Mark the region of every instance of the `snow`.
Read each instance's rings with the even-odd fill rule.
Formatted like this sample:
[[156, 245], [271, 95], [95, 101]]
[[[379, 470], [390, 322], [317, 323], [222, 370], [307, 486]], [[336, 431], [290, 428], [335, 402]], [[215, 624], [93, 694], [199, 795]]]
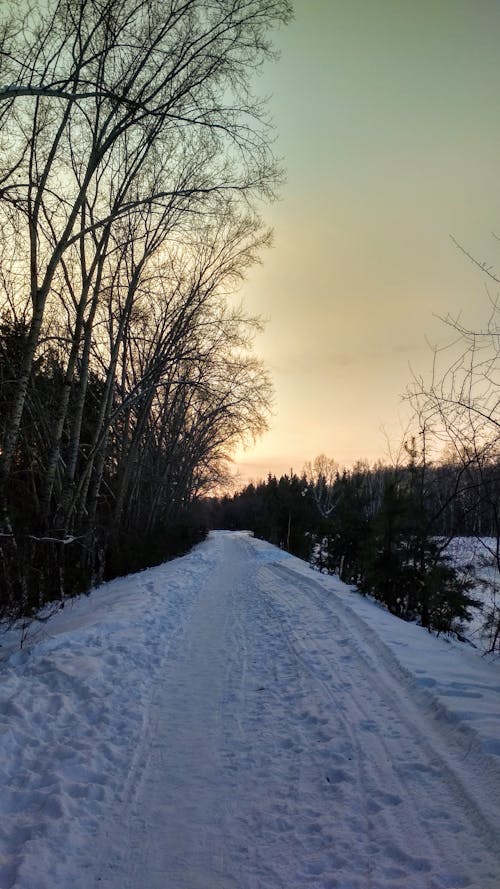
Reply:
[[416, 625], [403, 623], [334, 578], [313, 572], [305, 563], [245, 534], [219, 531], [184, 558], [114, 581], [71, 603], [35, 631], [20, 651], [11, 632], [1, 639], [0, 658], [0, 888], [9, 889], [293, 889], [304, 886], [319, 889], [499, 889], [500, 837], [498, 814], [500, 783], [500, 665], [467, 646], [435, 638]]
[[485, 622], [487, 613], [494, 610], [498, 612], [498, 598], [500, 594], [500, 576], [495, 558], [497, 541], [492, 537], [457, 537], [451, 539], [446, 548], [445, 553], [456, 567], [463, 571], [467, 577], [473, 581], [472, 596], [481, 603], [481, 607], [474, 607], [470, 609], [472, 620], [465, 625], [465, 636], [473, 644], [485, 652], [489, 651], [491, 641], [490, 634], [485, 628]]

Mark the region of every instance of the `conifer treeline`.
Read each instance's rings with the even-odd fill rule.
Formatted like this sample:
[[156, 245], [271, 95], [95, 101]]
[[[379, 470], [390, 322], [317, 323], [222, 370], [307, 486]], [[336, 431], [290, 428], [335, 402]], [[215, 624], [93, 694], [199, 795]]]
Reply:
[[497, 536], [500, 498], [500, 462], [492, 460], [478, 468], [473, 461], [467, 466], [452, 462], [429, 466], [411, 448], [407, 465], [396, 467], [359, 463], [352, 469], [337, 470], [327, 476], [328, 462], [321, 458], [319, 471], [307, 471], [300, 475], [268, 476], [267, 481], [249, 485], [232, 497], [223, 497], [214, 507], [214, 522], [219, 527], [251, 530], [254, 534], [314, 563], [320, 569], [333, 573], [384, 603], [391, 612], [407, 620], [418, 620], [423, 626], [439, 631], [460, 633], [472, 604], [470, 579], [454, 569], [447, 558], [445, 548], [452, 537], [459, 535]]

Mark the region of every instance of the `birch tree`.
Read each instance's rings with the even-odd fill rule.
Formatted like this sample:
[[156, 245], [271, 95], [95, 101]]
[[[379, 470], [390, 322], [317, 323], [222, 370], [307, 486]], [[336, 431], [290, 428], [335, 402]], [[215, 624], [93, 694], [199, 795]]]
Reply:
[[[270, 52], [268, 29], [290, 18], [290, 7], [286, 0], [215, 0], [209, 4], [195, 0], [172, 0], [167, 4], [154, 0], [59, 0], [37, 10], [12, 4], [6, 17], [0, 42], [0, 119], [4, 150], [0, 179], [4, 221], [25, 244], [30, 310], [29, 329], [2, 443], [0, 485], [5, 486], [11, 470], [31, 372], [52, 287], [66, 253], [85, 238], [135, 208], [174, 198], [194, 211], [193, 203], [211, 193], [256, 194], [271, 193], [278, 173], [270, 152], [266, 114], [249, 90], [249, 74]], [[191, 175], [183, 181], [172, 180], [168, 167], [152, 182], [140, 172], [154, 151], [167, 153], [175, 167], [178, 159], [189, 154]], [[129, 188], [125, 187], [118, 207], [110, 208], [106, 195], [111, 158], [126, 158]], [[4, 495], [4, 526], [9, 526]], [[85, 210], [90, 205], [94, 210], [92, 221]]]
[[[116, 517], [118, 529], [148, 511], [137, 480], [145, 481], [159, 512], [151, 512], [151, 522], [172, 512], [179, 495], [185, 504], [220, 475], [235, 440], [263, 429], [270, 390], [268, 377], [247, 350], [256, 322], [226, 305], [231, 291], [270, 240], [256, 210], [256, 200], [273, 197], [282, 172], [271, 151], [272, 131], [266, 108], [251, 88], [253, 73], [273, 53], [270, 32], [291, 18], [289, 0], [50, 0], [41, 7], [23, 1], [5, 5], [0, 34], [0, 320], [2, 324], [0, 454], [0, 532], [7, 571], [36, 560], [29, 546], [14, 552], [24, 538], [62, 547], [80, 535], [85, 541], [87, 563], [95, 563], [93, 532]], [[60, 589], [64, 588], [64, 558], [57, 556]], [[10, 586], [26, 586], [21, 567]], [[14, 548], [6, 558], [8, 537]]]

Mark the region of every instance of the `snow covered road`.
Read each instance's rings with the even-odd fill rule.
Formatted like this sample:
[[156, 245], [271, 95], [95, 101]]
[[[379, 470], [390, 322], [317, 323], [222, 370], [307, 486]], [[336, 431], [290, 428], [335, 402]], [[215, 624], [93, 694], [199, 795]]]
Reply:
[[[303, 887], [318, 889], [500, 889], [500, 669], [399, 620], [352, 593], [335, 579], [319, 576], [291, 556], [239, 533], [218, 533], [186, 558], [108, 585], [100, 618], [88, 599], [54, 622], [52, 634], [21, 657], [11, 656], [10, 683], [31, 677], [33, 701], [18, 702], [18, 721], [29, 724], [28, 714], [43, 693], [43, 680], [56, 722], [47, 727], [30, 724], [37, 735], [38, 787], [33, 776], [35, 761], [24, 761], [25, 785], [18, 781], [16, 805], [0, 809], [0, 837], [5, 843], [0, 865], [0, 889], [292, 889]], [[75, 675], [74, 658], [93, 678], [64, 689], [65, 699], [55, 708], [54, 671]], [[22, 764], [22, 751], [16, 747], [14, 716], [5, 737], [8, 763]], [[70, 756], [72, 739], [81, 761], [74, 760], [69, 782], [49, 744]], [[105, 699], [104, 732], [95, 717], [95, 699]], [[47, 799], [67, 801], [58, 809], [40, 803], [40, 788], [47, 788]], [[41, 830], [34, 827], [33, 799], [43, 813]], [[67, 718], [58, 729], [57, 717], [63, 704]], [[72, 732], [63, 734], [70, 713]], [[6, 775], [15, 788], [15, 770]]]

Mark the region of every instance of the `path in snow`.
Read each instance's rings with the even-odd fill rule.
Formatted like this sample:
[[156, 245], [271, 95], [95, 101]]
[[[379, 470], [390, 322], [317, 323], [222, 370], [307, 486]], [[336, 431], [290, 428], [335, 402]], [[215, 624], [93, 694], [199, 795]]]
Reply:
[[217, 558], [182, 629], [171, 642], [155, 681], [147, 722], [125, 783], [124, 793], [95, 839], [93, 884], [88, 872], [86, 886], [104, 889], [357, 889], [496, 889], [500, 886], [499, 779], [469, 735], [455, 729], [397, 661], [386, 643], [332, 590], [274, 550], [239, 534], [217, 535]]

